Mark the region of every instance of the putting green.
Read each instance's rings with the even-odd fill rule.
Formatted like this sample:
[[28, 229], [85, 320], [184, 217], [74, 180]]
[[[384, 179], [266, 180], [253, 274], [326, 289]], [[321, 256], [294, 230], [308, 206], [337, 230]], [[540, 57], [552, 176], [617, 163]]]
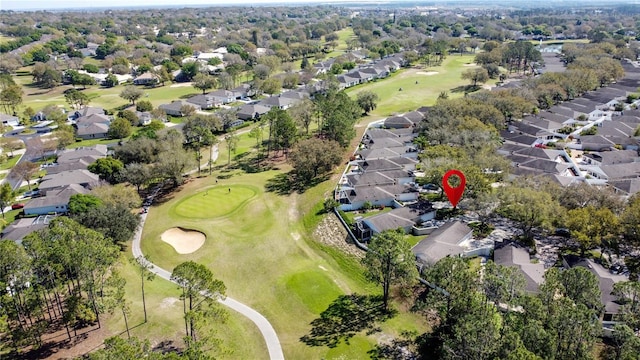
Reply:
[[258, 192], [257, 188], [243, 185], [231, 185], [229, 186], [218, 186], [202, 189], [196, 193], [183, 199], [175, 205], [170, 211], [177, 215], [186, 218], [193, 218], [208, 219], [226, 216], [234, 212], [256, 196]]

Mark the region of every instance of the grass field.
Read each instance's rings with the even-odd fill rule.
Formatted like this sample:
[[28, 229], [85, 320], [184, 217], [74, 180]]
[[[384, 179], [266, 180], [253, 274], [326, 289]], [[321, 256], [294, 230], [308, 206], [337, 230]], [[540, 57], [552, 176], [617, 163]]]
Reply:
[[[141, 297], [139, 272], [128, 262], [129, 250], [121, 261], [122, 265], [119, 271], [128, 280], [126, 286], [126, 298], [130, 307], [130, 312], [128, 319], [131, 335], [150, 340], [153, 346], [157, 346], [161, 340], [168, 341], [170, 345], [181, 347], [183, 343], [181, 339], [185, 335], [184, 328], [182, 302], [179, 298], [180, 292], [177, 286], [167, 281], [157, 278], [152, 281], [145, 281], [145, 293], [148, 315], [148, 322], [144, 324], [144, 318]], [[219, 325], [216, 336], [222, 339], [226, 350], [231, 352], [220, 358], [239, 359], [268, 359], [266, 347], [257, 328], [245, 317], [233, 311], [228, 311], [229, 319], [223, 324]], [[121, 312], [116, 312], [107, 319], [107, 326], [111, 333], [126, 337], [124, 319]]]
[[0, 166], [0, 170], [8, 170], [12, 168], [13, 168], [18, 161], [20, 159], [21, 155], [16, 155], [12, 157], [9, 157], [6, 162], [2, 163]]
[[206, 219], [227, 216], [232, 214], [248, 201], [255, 197], [258, 191], [256, 188], [234, 184], [227, 186], [217, 186], [201, 189], [191, 196], [181, 199], [172, 209], [172, 213], [177, 217]]
[[[35, 110], [38, 111], [48, 105], [61, 105], [70, 108], [66, 102], [64, 96], [64, 91], [73, 87], [69, 85], [61, 86], [49, 90], [37, 88], [32, 85], [32, 77], [29, 75], [14, 76], [17, 83], [22, 85], [25, 93], [23, 105], [31, 107]], [[127, 105], [127, 101], [118, 96], [124, 88], [124, 84], [111, 88], [104, 88], [97, 86], [90, 86], [85, 89], [79, 89], [87, 95], [91, 100], [90, 105], [102, 107], [108, 110], [112, 110]], [[172, 86], [169, 82], [167, 85], [154, 88], [144, 88], [145, 94], [141, 100], [148, 100], [156, 107], [161, 104], [201, 93], [199, 91], [190, 86]]]
[[450, 98], [460, 97], [464, 96], [464, 91], [460, 91], [462, 87], [470, 83], [466, 80], [461, 79], [462, 72], [473, 67], [474, 55], [450, 55], [443, 61], [442, 65], [428, 68], [414, 67], [397, 71], [389, 78], [357, 86], [345, 91], [354, 98], [359, 92], [367, 90], [376, 93], [380, 99], [376, 109], [370, 113], [370, 117], [379, 118], [414, 110], [422, 106], [433, 105], [441, 92], [448, 92]]
[[12, 37], [7, 36], [3, 35], [0, 35], [0, 44], [6, 43], [13, 40], [15, 39]]
[[[377, 287], [364, 280], [361, 267], [355, 259], [316, 243], [308, 238], [308, 230], [313, 229], [320, 218], [315, 205], [332, 186], [329, 181], [301, 195], [280, 196], [263, 190], [266, 182], [282, 171], [267, 171], [253, 174], [238, 173], [227, 179], [214, 180], [220, 174], [191, 181], [159, 206], [151, 207], [143, 234], [142, 251], [160, 266], [169, 270], [185, 260], [193, 260], [208, 265], [227, 286], [229, 295], [253, 307], [268, 318], [275, 328], [282, 343], [286, 358], [297, 359], [316, 359], [343, 356], [350, 359], [365, 359], [377, 336], [356, 336], [347, 347], [343, 344], [335, 348], [309, 347], [298, 340], [310, 330], [309, 323], [338, 296], [345, 293], [378, 293]], [[190, 255], [178, 255], [172, 247], [160, 240], [160, 233], [174, 226], [197, 229], [206, 233], [207, 240], [201, 249]], [[384, 334], [397, 335], [400, 330], [415, 329], [424, 331], [425, 327], [417, 316], [400, 316], [392, 326], [383, 324]], [[224, 358], [243, 358], [232, 355]], [[243, 347], [253, 346], [251, 342]]]

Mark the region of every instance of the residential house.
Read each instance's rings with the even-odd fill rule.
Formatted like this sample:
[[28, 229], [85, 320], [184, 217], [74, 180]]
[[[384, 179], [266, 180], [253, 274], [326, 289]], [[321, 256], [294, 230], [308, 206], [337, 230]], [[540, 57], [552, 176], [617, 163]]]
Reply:
[[185, 116], [184, 115], [183, 111], [185, 106], [189, 106], [194, 107], [196, 111], [200, 111], [202, 108], [198, 105], [186, 101], [180, 100], [175, 100], [168, 104], [161, 104], [158, 108], [162, 110], [168, 115], [179, 117]]
[[614, 181], [632, 179], [640, 179], [640, 162], [635, 162], [631, 163], [622, 163], [607, 165], [584, 167], [584, 169], [591, 178], [595, 179], [609, 181]]
[[50, 175], [68, 171], [87, 169], [89, 165], [95, 162], [95, 161], [101, 157], [93, 156], [82, 157], [84, 158], [75, 159], [70, 162], [59, 162], [52, 164], [46, 168], [47, 174]]
[[0, 121], [2, 124], [2, 126], [8, 126], [15, 127], [19, 125], [19, 118], [16, 116], [9, 115], [0, 113]]
[[59, 164], [72, 162], [89, 157], [93, 157], [98, 158], [106, 157], [108, 153], [108, 149], [106, 145], [102, 144], [98, 144], [91, 147], [80, 147], [73, 149], [68, 149], [58, 154], [57, 161]]
[[320, 74], [324, 74], [330, 71], [330, 70], [332, 66], [335, 61], [335, 58], [331, 58], [324, 61], [316, 63], [313, 66], [316, 75]]
[[384, 120], [384, 127], [387, 128], [397, 129], [400, 128], [410, 128], [414, 126], [414, 122], [407, 118], [407, 117], [401, 115], [399, 116], [393, 116], [389, 117]]
[[190, 97], [186, 101], [190, 103], [198, 106], [202, 109], [206, 110], [215, 108], [223, 105], [223, 101], [219, 98], [208, 94], [201, 94]]
[[255, 95], [255, 92], [252, 88], [250, 84], [244, 83], [231, 90], [235, 96], [236, 100], [243, 100], [247, 99], [247, 98]]
[[298, 101], [299, 101], [310, 98], [310, 95], [308, 91], [304, 90], [292, 90], [290, 91], [286, 91], [279, 95], [281, 97], [292, 99]]
[[26, 204], [24, 208], [24, 215], [43, 215], [53, 213], [68, 213], [68, 206], [71, 196], [78, 194], [88, 194], [90, 191], [84, 187], [78, 184], [71, 184], [52, 189], [45, 192], [45, 196], [33, 199]]
[[83, 55], [85, 57], [91, 57], [96, 55], [96, 51], [99, 46], [99, 44], [88, 42], [86, 47], [84, 48], [78, 49]]
[[338, 75], [337, 78], [339, 85], [339, 89], [344, 89], [352, 87], [359, 84], [359, 79], [353, 77], [348, 74], [344, 74], [346, 75]]
[[584, 153], [582, 156], [582, 160], [585, 164], [599, 166], [605, 165], [624, 164], [640, 161], [640, 159], [638, 156], [638, 152], [634, 150], [621, 150], [617, 151], [596, 152]]
[[349, 170], [342, 178], [336, 192], [336, 198], [340, 203], [340, 209], [347, 211], [360, 209], [366, 202], [376, 206], [399, 206], [400, 202], [412, 202], [417, 200], [419, 194], [416, 188], [410, 186], [415, 180], [414, 173], [417, 155], [417, 150], [412, 142], [416, 135], [409, 129], [390, 129], [368, 128], [363, 137], [361, 147], [349, 164]]
[[337, 199], [340, 203], [340, 209], [344, 211], [350, 211], [362, 209], [365, 203], [369, 203], [374, 207], [395, 207], [403, 198], [406, 201], [417, 201], [419, 193], [408, 185], [399, 185], [389, 184], [387, 185], [360, 186], [355, 188], [343, 187], [337, 192]]
[[356, 224], [356, 233], [362, 241], [367, 241], [373, 236], [387, 230], [393, 230], [402, 228], [405, 233], [411, 233], [413, 229], [425, 222], [435, 218], [436, 211], [429, 202], [418, 202], [416, 203], [396, 208], [388, 212], [361, 219]]
[[104, 108], [87, 106], [77, 110], [70, 115], [70, 120], [75, 120], [82, 117], [85, 117], [96, 114], [97, 115], [105, 115], [105, 113]]
[[145, 126], [150, 124], [154, 117], [153, 116], [150, 112], [146, 111], [144, 112], [136, 111], [136, 115], [138, 119], [138, 126]]
[[610, 322], [614, 321], [620, 310], [620, 305], [617, 301], [617, 297], [612, 294], [614, 285], [616, 282], [628, 281], [628, 278], [622, 275], [613, 274], [602, 266], [591, 259], [583, 259], [574, 255], [568, 255], [562, 257], [562, 262], [565, 268], [572, 268], [578, 266], [586, 268], [590, 272], [595, 275], [598, 281], [598, 285], [601, 293], [601, 302], [604, 308], [604, 310], [602, 318], [603, 322]]
[[513, 242], [505, 241], [500, 243], [496, 243], [493, 255], [493, 261], [498, 265], [514, 267], [522, 274], [525, 280], [525, 290], [529, 293], [539, 293], [539, 287], [544, 281], [545, 268], [543, 264], [539, 263], [532, 263], [528, 250]]
[[83, 139], [93, 139], [106, 138], [109, 128], [111, 121], [109, 117], [105, 115], [101, 114], [92, 114], [87, 116], [83, 116], [79, 118], [77, 118], [74, 125], [76, 129], [76, 135]]
[[292, 106], [294, 104], [301, 100], [286, 97], [278, 96], [271, 96], [260, 101], [259, 104], [266, 107], [271, 108], [275, 107], [280, 109], [285, 110]]
[[54, 216], [40, 216], [36, 218], [31, 217], [27, 218], [22, 218], [12, 223], [2, 230], [0, 234], [0, 238], [12, 240], [18, 243], [22, 243], [23, 238], [29, 234], [36, 231], [47, 228], [49, 226], [49, 222]]
[[258, 104], [247, 104], [240, 107], [237, 113], [238, 118], [244, 120], [254, 120], [259, 119], [263, 115], [267, 113], [271, 108]]
[[148, 71], [140, 75], [133, 80], [134, 85], [142, 85], [147, 86], [154, 85], [159, 83], [159, 77], [151, 72]]
[[71, 184], [77, 184], [87, 188], [90, 188], [99, 185], [100, 181], [98, 175], [92, 173], [87, 170], [83, 169], [81, 170], [77, 170], [62, 172], [55, 174], [48, 174], [43, 177], [39, 185], [39, 191], [44, 192], [54, 189], [64, 187]]
[[458, 221], [449, 222], [440, 227], [413, 247], [412, 251], [416, 257], [417, 262], [422, 265], [433, 265], [443, 258], [450, 256], [459, 256], [463, 254], [465, 249], [462, 245], [465, 241], [470, 240], [473, 232], [471, 228], [462, 222]]
[[544, 149], [540, 147], [522, 147], [520, 150], [513, 146], [513, 150], [505, 157], [512, 162], [512, 174], [516, 176], [531, 175], [553, 174], [568, 177], [576, 177], [580, 176], [580, 171], [574, 164], [565, 150], [560, 150]]
[[372, 79], [380, 79], [389, 76], [390, 72], [385, 66], [374, 65], [376, 66], [371, 66], [363, 68], [360, 71], [363, 73], [371, 75]]
[[235, 101], [236, 99], [236, 94], [232, 91], [222, 89], [218, 89], [208, 93], [207, 95], [212, 97], [223, 104], [227, 104]]
[[576, 119], [579, 115], [573, 110], [562, 105], [555, 105], [551, 107], [546, 112], [550, 114], [554, 114], [558, 116], [562, 116], [563, 118], [570, 119]]
[[632, 178], [630, 179], [608, 180], [607, 185], [609, 186], [617, 193], [623, 196], [630, 196], [640, 192], [640, 178]]

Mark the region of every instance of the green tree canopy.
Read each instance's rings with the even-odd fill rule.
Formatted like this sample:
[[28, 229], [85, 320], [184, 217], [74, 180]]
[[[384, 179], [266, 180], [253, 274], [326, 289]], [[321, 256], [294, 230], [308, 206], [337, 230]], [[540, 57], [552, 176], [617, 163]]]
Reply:
[[417, 271], [415, 263], [415, 257], [411, 251], [411, 247], [404, 239], [404, 232], [400, 230], [386, 231], [374, 236], [369, 245], [369, 248], [362, 262], [365, 267], [367, 277], [378, 284], [382, 285], [384, 309], [388, 309], [388, 302], [390, 295], [390, 289], [392, 285], [406, 286], [414, 283], [417, 279]]

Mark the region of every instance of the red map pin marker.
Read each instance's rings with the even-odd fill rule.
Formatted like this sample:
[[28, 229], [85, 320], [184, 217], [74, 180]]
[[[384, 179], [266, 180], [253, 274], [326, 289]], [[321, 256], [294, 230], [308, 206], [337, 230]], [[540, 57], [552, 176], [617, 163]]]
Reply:
[[[450, 170], [446, 172], [443, 178], [442, 183], [444, 191], [453, 207], [455, 208], [460, 200], [463, 194], [465, 188], [466, 182], [465, 177], [461, 171], [457, 170]], [[448, 179], [452, 176], [456, 176], [460, 179], [460, 183], [457, 187], [453, 187], [449, 185]]]

